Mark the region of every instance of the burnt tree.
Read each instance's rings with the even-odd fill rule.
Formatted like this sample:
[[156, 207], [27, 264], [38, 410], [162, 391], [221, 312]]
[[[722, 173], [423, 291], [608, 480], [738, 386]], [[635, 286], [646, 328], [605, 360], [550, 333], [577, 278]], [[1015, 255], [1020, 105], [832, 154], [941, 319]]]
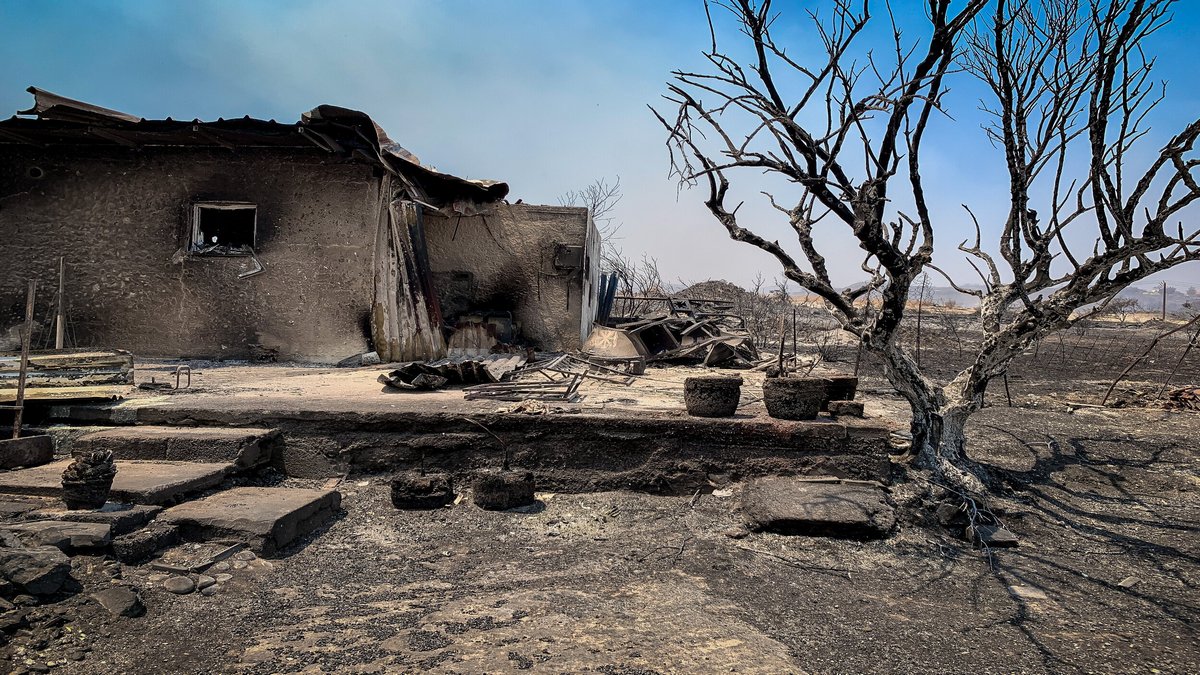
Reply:
[[[759, 247], [777, 259], [787, 277], [822, 298], [844, 328], [883, 361], [888, 379], [911, 405], [914, 462], [961, 489], [985, 491], [990, 476], [964, 453], [964, 424], [981, 405], [989, 380], [1004, 373], [1011, 360], [1040, 338], [1070, 325], [1132, 283], [1186, 261], [1200, 259], [1200, 231], [1178, 221], [1199, 194], [1194, 151], [1200, 120], [1190, 123], [1136, 168], [1130, 148], [1148, 133], [1147, 116], [1163, 95], [1151, 80], [1147, 38], [1169, 22], [1172, 0], [928, 0], [920, 39], [904, 37], [887, 3], [864, 0], [829, 0], [829, 15], [811, 14], [811, 39], [823, 48], [815, 63], [802, 63], [772, 36], [777, 15], [768, 0], [711, 0], [707, 3], [711, 40], [705, 72], [676, 71], [665, 97], [673, 108], [654, 112], [667, 131], [673, 173], [684, 185], [707, 187], [706, 206], [733, 239]], [[921, 173], [922, 147], [933, 119], [944, 112], [950, 78], [973, 77], [985, 85], [986, 136], [1003, 151], [1010, 201], [1004, 212], [953, 214], [931, 214]], [[931, 380], [897, 338], [913, 282], [933, 264], [935, 233], [964, 227], [975, 234], [958, 246], [982, 279], [984, 290], [956, 288], [979, 298], [985, 337], [970, 365], [946, 384]], [[787, 180], [789, 194], [762, 192], [795, 230], [799, 255], [747, 228], [728, 202], [731, 178], [759, 181], [764, 173]], [[819, 234], [829, 227], [851, 234], [865, 254], [862, 266], [870, 281], [841, 290], [832, 283]], [[864, 45], [873, 8], [885, 12], [886, 45]], [[718, 32], [730, 16], [738, 31], [736, 52], [718, 49]], [[1000, 233], [985, 243], [983, 231]]]

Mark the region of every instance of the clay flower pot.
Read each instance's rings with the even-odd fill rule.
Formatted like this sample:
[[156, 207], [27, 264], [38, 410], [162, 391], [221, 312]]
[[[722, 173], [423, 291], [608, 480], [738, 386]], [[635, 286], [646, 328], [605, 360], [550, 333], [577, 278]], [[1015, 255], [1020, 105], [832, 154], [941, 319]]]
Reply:
[[825, 399], [828, 381], [823, 378], [795, 377], [777, 377], [764, 380], [763, 388], [764, 400], [769, 415], [774, 418], [789, 420], [811, 420], [817, 416]]
[[858, 382], [858, 378], [854, 376], [832, 376], [827, 378], [829, 384], [827, 385], [825, 397], [822, 403], [821, 410], [828, 410], [828, 405], [829, 401], [850, 401], [855, 399]]
[[116, 472], [111, 451], [99, 451], [78, 456], [62, 473], [62, 499], [69, 510], [96, 509], [103, 507], [108, 498]]
[[740, 388], [743, 382], [741, 376], [698, 376], [685, 379], [685, 392], [684, 396], [686, 408], [690, 415], [704, 417], [729, 417], [735, 414], [740, 398]]

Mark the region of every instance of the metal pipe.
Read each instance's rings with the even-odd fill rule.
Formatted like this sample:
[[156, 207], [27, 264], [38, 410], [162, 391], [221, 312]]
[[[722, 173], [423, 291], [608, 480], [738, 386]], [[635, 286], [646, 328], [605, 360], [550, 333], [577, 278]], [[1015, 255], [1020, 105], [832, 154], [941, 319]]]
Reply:
[[18, 383], [13, 430], [13, 439], [19, 438], [21, 432], [30, 346], [32, 339], [32, 327], [37, 280], [30, 280], [28, 287], [25, 322], [22, 340], [22, 345], [18, 379]]

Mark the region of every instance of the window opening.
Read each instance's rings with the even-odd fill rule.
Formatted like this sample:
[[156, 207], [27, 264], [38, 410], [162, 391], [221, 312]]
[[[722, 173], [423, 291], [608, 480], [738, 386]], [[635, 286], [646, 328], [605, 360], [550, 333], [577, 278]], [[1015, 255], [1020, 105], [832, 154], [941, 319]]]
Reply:
[[252, 255], [255, 244], [257, 209], [255, 204], [235, 202], [194, 203], [192, 210], [192, 232], [190, 252], [197, 254], [216, 255]]

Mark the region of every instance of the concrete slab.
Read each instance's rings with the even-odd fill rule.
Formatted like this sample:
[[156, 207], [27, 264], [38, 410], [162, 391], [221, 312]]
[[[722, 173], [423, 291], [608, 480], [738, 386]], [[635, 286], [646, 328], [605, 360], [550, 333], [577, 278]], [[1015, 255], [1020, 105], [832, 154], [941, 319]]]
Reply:
[[99, 523], [68, 522], [48, 520], [26, 522], [10, 524], [0, 527], [3, 531], [14, 534], [28, 545], [35, 546], [53, 546], [67, 553], [86, 550], [91, 551], [105, 548], [111, 543], [111, 530], [110, 525]]
[[101, 523], [109, 526], [114, 537], [132, 532], [146, 525], [162, 510], [162, 506], [150, 505], [124, 504], [110, 502], [100, 509], [92, 510], [69, 510], [61, 506], [40, 509], [26, 514], [26, 518], [30, 519], [93, 523]]
[[884, 489], [871, 483], [809, 480], [785, 477], [771, 477], [756, 480], [747, 486], [743, 495], [743, 511], [746, 523], [751, 530], [857, 539], [876, 538], [886, 535], [895, 525], [895, 516]]
[[270, 445], [279, 435], [278, 429], [249, 428], [155, 426], [134, 426], [109, 429], [88, 433], [74, 440], [71, 446], [72, 454], [103, 450], [111, 450], [117, 459], [132, 460], [156, 460], [231, 463], [240, 468], [250, 468], [266, 463], [271, 458]]
[[204, 498], [172, 507], [159, 516], [159, 520], [179, 526], [182, 536], [187, 539], [200, 541], [220, 538], [244, 541], [255, 552], [261, 555], [272, 555], [292, 541], [332, 519], [340, 503], [340, 493], [332, 490], [322, 490], [264, 487], [239, 487], [214, 494]]
[[[117, 461], [117, 472], [110, 497], [112, 501], [128, 502], [138, 504], [163, 504], [187, 494], [219, 485], [234, 465], [211, 463], [130, 461]], [[62, 491], [61, 476], [71, 460], [63, 460], [41, 466], [0, 473], [0, 494], [11, 494], [59, 497]]]
[[46, 506], [43, 502], [37, 501], [1, 500], [0, 503], [0, 520], [14, 518], [18, 517]]
[[25, 466], [36, 466], [52, 461], [54, 454], [54, 448], [53, 439], [47, 435], [36, 435], [12, 439], [0, 439], [0, 469], [7, 469]]

